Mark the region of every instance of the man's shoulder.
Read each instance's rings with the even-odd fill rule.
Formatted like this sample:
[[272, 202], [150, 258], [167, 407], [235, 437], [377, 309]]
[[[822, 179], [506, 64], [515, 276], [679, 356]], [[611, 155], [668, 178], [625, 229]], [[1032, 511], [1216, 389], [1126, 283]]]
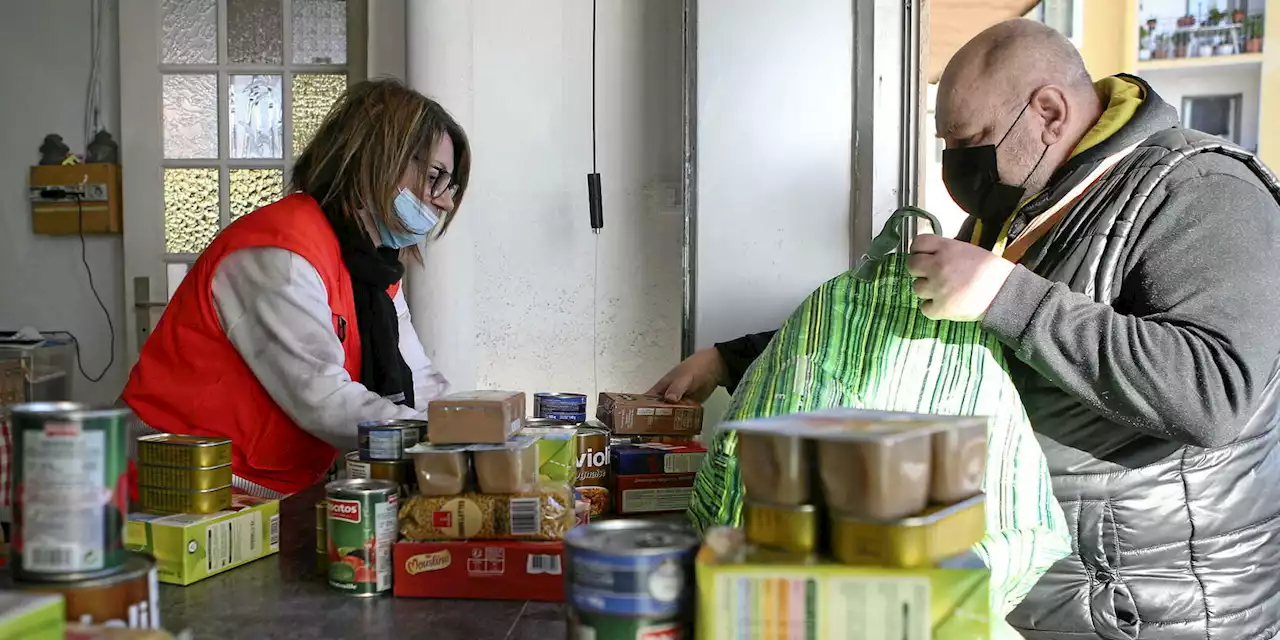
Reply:
[[1250, 162], [1258, 162], [1253, 155], [1227, 140], [1195, 130], [1176, 127], [1154, 134], [1140, 145], [1149, 150], [1163, 150], [1162, 158], [1152, 160], [1153, 166], [1172, 164], [1158, 186], [1159, 191], [1183, 194], [1198, 190], [1211, 183], [1218, 189], [1240, 189], [1246, 191], [1258, 190], [1267, 194], [1271, 190], [1261, 174], [1250, 166]]

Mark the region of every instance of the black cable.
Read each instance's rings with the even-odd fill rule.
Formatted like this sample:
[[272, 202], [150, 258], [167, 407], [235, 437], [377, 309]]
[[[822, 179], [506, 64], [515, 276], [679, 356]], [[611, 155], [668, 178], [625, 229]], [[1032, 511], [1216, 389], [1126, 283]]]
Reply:
[[597, 154], [597, 136], [596, 109], [597, 105], [596, 92], [597, 46], [597, 0], [592, 0], [592, 34], [591, 67], [592, 71], [591, 84], [592, 133], [592, 173], [598, 173]]
[[591, 74], [591, 106], [592, 172], [588, 174], [589, 221], [593, 232], [598, 234], [603, 227], [603, 212], [601, 179], [598, 169], [597, 142], [597, 101], [596, 80], [597, 58], [597, 0], [592, 0], [592, 17]]
[[100, 374], [95, 377], [89, 375], [85, 372], [78, 339], [72, 333], [63, 331], [55, 332], [68, 335], [71, 339], [74, 346], [79, 373], [92, 384], [101, 381], [114, 364], [116, 342], [114, 325], [109, 312], [97, 290], [94, 281], [92, 271], [87, 260], [87, 244], [84, 229], [84, 217], [82, 196], [78, 194], [69, 194], [76, 199], [78, 214], [78, 223], [82, 263], [86, 270], [90, 287], [93, 294], [106, 319], [110, 334], [110, 348], [109, 361]]

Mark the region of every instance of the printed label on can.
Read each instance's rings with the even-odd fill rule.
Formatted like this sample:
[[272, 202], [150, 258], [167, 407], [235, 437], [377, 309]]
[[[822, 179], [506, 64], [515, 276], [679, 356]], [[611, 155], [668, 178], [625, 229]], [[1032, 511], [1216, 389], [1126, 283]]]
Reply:
[[347, 465], [347, 477], [350, 479], [371, 479], [371, 465], [367, 463], [348, 460]]
[[420, 441], [421, 437], [420, 429], [416, 427], [379, 428], [372, 427], [362, 429], [360, 440], [361, 454], [371, 460], [398, 460], [404, 458], [404, 450]]
[[109, 509], [114, 509], [112, 490], [106, 483], [108, 455], [106, 433], [102, 430], [84, 429], [76, 422], [47, 422], [42, 430], [29, 429], [23, 433], [18, 501], [21, 506], [21, 548], [23, 569], [32, 572], [74, 572], [105, 569]]
[[609, 555], [580, 550], [576, 550], [571, 565], [571, 604], [584, 612], [614, 616], [676, 617], [687, 609], [690, 589], [689, 580], [691, 573], [692, 551], [648, 556]]
[[362, 595], [371, 595], [389, 591], [391, 584], [391, 544], [396, 536], [397, 496], [372, 495], [361, 498], [328, 497], [328, 550], [330, 561], [328, 575], [330, 585], [341, 591]]
[[608, 432], [597, 429], [580, 429], [576, 434], [578, 455], [576, 462], [577, 473], [575, 485], [581, 497], [591, 503], [591, 517], [598, 517], [608, 512], [610, 507], [609, 472], [610, 449]]

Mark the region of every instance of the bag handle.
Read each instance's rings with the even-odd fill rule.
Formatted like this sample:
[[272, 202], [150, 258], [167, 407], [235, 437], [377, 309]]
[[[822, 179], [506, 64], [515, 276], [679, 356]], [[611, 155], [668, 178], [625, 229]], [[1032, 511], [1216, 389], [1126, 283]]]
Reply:
[[912, 206], [904, 206], [897, 209], [886, 221], [882, 230], [871, 242], [868, 253], [864, 254], [855, 268], [854, 277], [860, 280], [867, 281], [874, 279], [880, 262], [902, 245], [905, 223], [909, 221], [922, 218], [928, 221], [934, 233], [938, 233], [942, 227], [936, 216], [920, 208]]

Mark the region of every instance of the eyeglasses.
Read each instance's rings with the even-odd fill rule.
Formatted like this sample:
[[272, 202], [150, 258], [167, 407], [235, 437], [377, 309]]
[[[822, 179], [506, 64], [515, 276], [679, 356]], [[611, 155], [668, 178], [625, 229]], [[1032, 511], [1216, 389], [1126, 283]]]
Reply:
[[453, 182], [453, 177], [448, 171], [439, 170], [436, 176], [431, 181], [429, 187], [430, 198], [439, 198], [448, 192], [452, 197], [457, 191], [460, 186]]

